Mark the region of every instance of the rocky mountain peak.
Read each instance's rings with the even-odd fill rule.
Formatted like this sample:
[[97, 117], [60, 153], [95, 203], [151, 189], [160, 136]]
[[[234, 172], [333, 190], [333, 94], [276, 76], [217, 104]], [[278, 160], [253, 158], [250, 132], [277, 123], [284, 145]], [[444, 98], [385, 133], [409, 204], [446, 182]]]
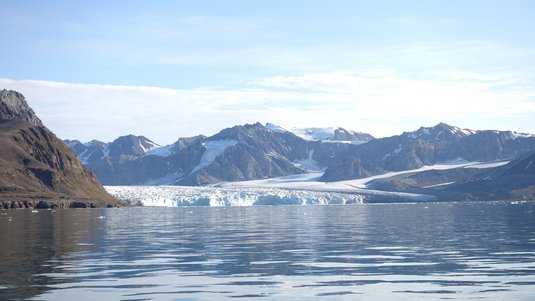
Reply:
[[265, 127], [269, 130], [273, 132], [283, 133], [288, 132], [287, 130], [282, 127], [272, 123], [266, 123]]
[[106, 143], [99, 140], [94, 139], [90, 141], [83, 144], [87, 147], [103, 147], [107, 144]]
[[209, 140], [227, 140], [231, 139], [240, 141], [247, 137], [258, 136], [270, 132], [265, 126], [257, 122], [258, 123], [250, 124], [240, 125], [225, 129], [221, 131], [215, 135], [209, 138]]
[[108, 145], [109, 155], [113, 156], [128, 155], [132, 155], [137, 156], [142, 155], [159, 145], [147, 138], [143, 136], [136, 136], [129, 134], [131, 135], [122, 136], [116, 139]]
[[175, 147], [179, 149], [183, 149], [188, 147], [196, 143], [202, 143], [207, 137], [203, 135], [198, 135], [196, 136], [183, 138], [179, 138], [174, 144]]
[[372, 135], [365, 133], [349, 130], [340, 127], [336, 129], [335, 129], [333, 133], [335, 135], [330, 139], [337, 141], [355, 141], [366, 142], [375, 139]]
[[417, 130], [412, 132], [403, 132], [402, 136], [414, 139], [431, 140], [439, 141], [448, 140], [453, 140], [462, 138], [476, 133], [477, 132], [472, 130], [466, 129], [462, 129], [458, 127], [449, 125], [443, 122], [442, 122], [432, 127], [421, 127]]
[[36, 115], [34, 111], [29, 106], [24, 96], [20, 93], [15, 91], [4, 89], [0, 91], [0, 119], [6, 119], [10, 120], [15, 119], [19, 119], [30, 122], [34, 125], [39, 126], [43, 126], [42, 122]]

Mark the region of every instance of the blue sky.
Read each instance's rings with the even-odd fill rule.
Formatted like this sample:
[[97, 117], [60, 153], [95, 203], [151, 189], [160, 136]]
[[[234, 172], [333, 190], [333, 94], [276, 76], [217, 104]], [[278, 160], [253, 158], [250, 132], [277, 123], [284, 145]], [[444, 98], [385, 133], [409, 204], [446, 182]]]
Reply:
[[531, 1], [0, 1], [0, 31], [3, 41], [0, 53], [0, 88], [16, 89], [23, 93], [46, 124], [62, 138], [89, 140], [94, 138], [108, 141], [126, 133], [142, 134], [160, 143], [171, 143], [181, 136], [212, 134], [221, 128], [248, 122], [273, 122], [289, 127], [324, 126], [341, 126], [382, 136], [443, 122], [474, 129], [509, 129], [535, 133], [535, 2]]

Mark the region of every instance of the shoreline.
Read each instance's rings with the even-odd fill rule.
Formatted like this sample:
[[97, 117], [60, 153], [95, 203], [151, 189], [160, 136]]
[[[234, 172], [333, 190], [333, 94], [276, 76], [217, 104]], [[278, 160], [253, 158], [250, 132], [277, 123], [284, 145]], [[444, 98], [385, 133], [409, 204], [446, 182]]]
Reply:
[[16, 198], [16, 197], [11, 200], [0, 200], [0, 210], [25, 209], [57, 209], [80, 208], [107, 208], [124, 207], [128, 207], [133, 206], [126, 203], [123, 205], [117, 205], [107, 204], [101, 201], [94, 200], [76, 199], [57, 199], [35, 198]]

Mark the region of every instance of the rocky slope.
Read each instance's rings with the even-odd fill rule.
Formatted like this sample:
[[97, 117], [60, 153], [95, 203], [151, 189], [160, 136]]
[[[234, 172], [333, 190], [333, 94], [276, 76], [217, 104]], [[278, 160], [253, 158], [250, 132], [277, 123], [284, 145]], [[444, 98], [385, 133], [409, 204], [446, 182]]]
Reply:
[[535, 200], [535, 152], [530, 152], [517, 158], [506, 165], [489, 171], [480, 173], [477, 177], [463, 183], [459, 183], [446, 188], [449, 190], [468, 195], [470, 199], [479, 200]]
[[45, 127], [29, 106], [22, 95], [14, 91], [1, 90], [0, 96], [0, 208], [38, 208], [61, 207], [93, 207], [114, 206], [122, 204], [106, 192], [100, 184], [92, 172], [85, 168], [71, 150], [59, 139]]

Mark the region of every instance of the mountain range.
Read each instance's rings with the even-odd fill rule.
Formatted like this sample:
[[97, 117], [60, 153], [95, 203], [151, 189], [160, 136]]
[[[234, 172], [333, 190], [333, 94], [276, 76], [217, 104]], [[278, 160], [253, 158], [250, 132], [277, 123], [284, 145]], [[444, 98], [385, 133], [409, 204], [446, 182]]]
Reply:
[[[506, 131], [464, 129], [443, 123], [390, 137], [376, 138], [369, 134], [338, 128], [285, 129], [277, 125], [254, 123], [227, 128], [212, 136], [208, 137], [202, 135], [179, 139], [173, 144], [162, 146], [143, 136], [123, 136], [109, 143], [94, 140], [85, 144], [75, 140], [65, 141], [88, 168], [92, 170], [104, 185], [188, 185], [192, 186], [264, 179], [320, 172], [319, 182], [347, 181], [389, 173], [416, 170], [422, 167], [459, 162], [503, 162], [499, 168], [510, 168], [506, 161], [516, 162], [515, 160], [535, 150], [535, 135]], [[449, 199], [476, 199], [485, 195], [477, 192], [476, 186], [482, 188], [491, 182], [480, 182], [481, 174], [499, 167], [482, 169], [452, 168], [447, 170], [406, 173], [402, 176], [370, 182], [370, 187], [386, 191], [426, 193]], [[513, 177], [507, 177], [502, 182], [512, 181]], [[535, 184], [526, 179], [526, 185]], [[441, 185], [451, 182], [456, 185]]]
[[0, 96], [0, 208], [6, 209], [17, 208], [83, 207], [93, 207], [116, 206], [122, 204], [106, 192], [97, 179], [95, 175], [84, 166], [70, 149], [47, 128], [43, 124], [30, 107], [22, 94], [14, 91], [2, 90]]
[[108, 185], [224, 185], [228, 183], [273, 183], [272, 178], [280, 182], [294, 182], [286, 188], [319, 187], [321, 183], [334, 183], [337, 191], [342, 187], [353, 187], [361, 192], [383, 196], [380, 192], [427, 195], [436, 200], [535, 199], [535, 135], [506, 131], [464, 129], [443, 123], [390, 137], [376, 138], [369, 134], [340, 128], [322, 128], [288, 129], [272, 124], [246, 124], [224, 129], [209, 137], [202, 135], [178, 139], [175, 143], [161, 146], [146, 137], [130, 135], [120, 137], [109, 143], [95, 140], [85, 143], [75, 140], [60, 140], [46, 128], [27, 103], [23, 95], [15, 91], [1, 90], [0, 98], [0, 204], [3, 208], [38, 207], [114, 206], [121, 204], [106, 192], [99, 182]]
[[210, 184], [226, 181], [240, 181], [269, 178], [316, 171], [325, 169], [335, 157], [348, 152], [354, 147], [374, 139], [371, 135], [338, 128], [326, 129], [300, 129], [295, 133], [270, 124], [264, 125], [258, 123], [243, 125], [225, 129], [211, 137], [199, 136], [178, 139], [174, 144], [161, 146], [143, 136], [122, 136], [109, 143], [94, 140], [85, 144], [75, 140], [64, 140], [70, 146], [84, 164], [94, 171], [105, 185], [132, 185], [136, 184], [155, 185], [197, 185]]

